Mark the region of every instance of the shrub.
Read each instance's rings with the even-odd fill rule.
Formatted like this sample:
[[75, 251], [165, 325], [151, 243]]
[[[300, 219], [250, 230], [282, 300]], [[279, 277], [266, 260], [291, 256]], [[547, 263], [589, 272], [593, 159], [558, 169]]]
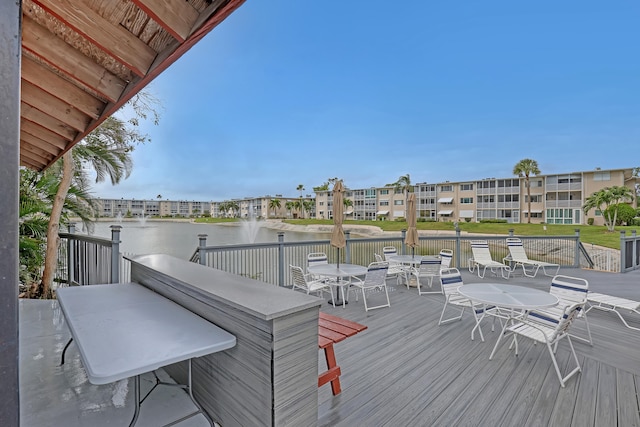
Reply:
[[471, 218], [464, 218], [465, 222], [470, 223], [471, 222]]
[[636, 209], [628, 204], [624, 203], [619, 203], [621, 204], [611, 205], [602, 213], [607, 217], [613, 218], [616, 208], [617, 210], [616, 225], [619, 226], [625, 224], [629, 224], [633, 220], [636, 215]]
[[594, 225], [594, 218], [591, 217], [587, 219], [587, 224], [591, 226], [592, 225]]
[[509, 222], [505, 219], [482, 219], [478, 222], [483, 223], [506, 223]]

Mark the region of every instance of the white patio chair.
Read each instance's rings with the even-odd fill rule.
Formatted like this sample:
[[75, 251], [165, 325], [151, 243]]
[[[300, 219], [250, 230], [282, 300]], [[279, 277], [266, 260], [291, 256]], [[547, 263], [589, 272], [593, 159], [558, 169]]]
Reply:
[[307, 274], [311, 274], [312, 277], [316, 280], [322, 280], [329, 281], [329, 280], [333, 281], [333, 278], [323, 276], [310, 273], [308, 267], [321, 264], [328, 264], [328, 258], [325, 252], [314, 252], [307, 255]]
[[[539, 270], [542, 266], [543, 272], [546, 276], [552, 277], [558, 274], [560, 266], [559, 264], [545, 262], [541, 261], [531, 260], [529, 259], [523, 246], [522, 240], [519, 238], [506, 238], [507, 244], [510, 254], [504, 261], [509, 261], [513, 266], [511, 271], [513, 272], [519, 266], [521, 266], [523, 270], [523, 274], [528, 277], [535, 277]], [[555, 272], [550, 274], [546, 272], [548, 267], [550, 270], [555, 269]]]
[[[589, 284], [587, 280], [580, 278], [562, 275], [557, 275], [552, 279], [549, 292], [557, 297], [559, 301], [558, 305], [553, 307], [535, 310], [538, 312], [547, 314], [555, 317], [559, 316], [566, 306], [569, 306], [580, 302], [584, 307], [587, 302]], [[585, 321], [588, 339], [571, 333], [571, 337], [588, 343], [593, 345], [593, 343], [587, 316], [587, 311], [580, 306], [578, 309], [577, 319], [581, 319]]]
[[404, 264], [393, 260], [392, 258], [398, 255], [397, 248], [393, 246], [384, 246], [383, 249], [383, 256], [385, 261], [389, 263], [389, 268], [394, 270], [399, 269], [403, 270], [406, 284], [409, 289], [409, 282], [408, 277], [411, 272], [410, 266]]
[[[362, 292], [365, 309], [367, 311], [379, 308], [390, 307], [390, 302], [386, 283], [387, 271], [389, 267], [388, 262], [373, 262], [368, 266], [368, 270], [363, 281], [355, 276], [351, 282], [353, 288], [352, 290], [358, 292], [355, 288], [359, 288]], [[386, 304], [381, 304], [371, 307], [368, 304], [366, 296], [367, 292], [380, 292], [384, 290], [386, 300]], [[357, 293], [356, 294], [356, 302], [358, 299]]]
[[[474, 340], [475, 331], [478, 330], [481, 339], [484, 343], [484, 338], [480, 324], [484, 314], [500, 317], [499, 311], [496, 307], [474, 302], [458, 293], [458, 288], [464, 285], [460, 272], [457, 268], [452, 268], [444, 270], [440, 273], [440, 279], [442, 291], [445, 296], [445, 301], [438, 324], [439, 326], [456, 320], [461, 320], [465, 310], [469, 307], [474, 317], [475, 325], [471, 333], [471, 339]], [[452, 306], [460, 310], [459, 315], [445, 319], [444, 318], [448, 306]], [[492, 320], [492, 332], [494, 329], [495, 317]]]
[[419, 295], [428, 294], [443, 294], [442, 289], [435, 291], [437, 290], [422, 291], [422, 285], [427, 285], [431, 290], [433, 287], [434, 279], [440, 276], [441, 270], [441, 265], [440, 260], [433, 258], [423, 258], [421, 261], [419, 266], [412, 269], [412, 275], [416, 278], [416, 282]]
[[335, 304], [332, 287], [326, 282], [322, 280], [316, 280], [312, 278], [310, 274], [305, 274], [300, 266], [289, 265], [290, 271], [293, 282], [292, 289], [300, 289], [309, 294], [312, 292], [316, 293], [320, 292], [320, 296], [325, 292], [331, 295], [331, 302], [335, 308]]
[[[572, 376], [581, 371], [580, 365], [568, 332], [572, 323], [579, 313], [584, 307], [584, 303], [576, 303], [566, 307], [556, 316], [531, 310], [525, 318], [512, 319], [506, 322], [490, 356], [491, 361], [504, 335], [509, 334], [513, 335], [513, 339], [509, 348], [515, 347], [515, 354], [518, 355], [518, 344], [517, 337], [522, 336], [533, 340], [537, 342], [545, 344], [551, 356], [555, 371], [560, 381], [561, 386], [564, 387], [567, 380]], [[559, 341], [564, 338], [567, 339], [576, 366], [573, 370], [563, 377], [560, 371], [555, 355]]]
[[[388, 264], [389, 266], [387, 274], [388, 277], [395, 277], [396, 279], [397, 285], [400, 285], [401, 280], [399, 279], [404, 278], [405, 283], [408, 283], [407, 271], [401, 264], [389, 261]], [[374, 257], [376, 262], [386, 262], [380, 254], [374, 253]]]
[[640, 328], [632, 326], [624, 319], [619, 310], [626, 310], [632, 313], [640, 314], [640, 302], [625, 298], [598, 293], [588, 292], [587, 297], [589, 306], [585, 313], [590, 311], [591, 309], [595, 309], [612, 312], [616, 314], [627, 328], [640, 331]]
[[440, 258], [440, 269], [442, 270], [450, 268], [453, 256], [453, 251], [449, 249], [442, 249], [439, 254]]
[[501, 276], [507, 280], [511, 271], [509, 266], [503, 263], [493, 260], [489, 248], [488, 242], [485, 240], [472, 240], [470, 243], [473, 256], [468, 263], [469, 272], [472, 273], [477, 269], [478, 278], [484, 278], [487, 268], [489, 268], [492, 273], [497, 276], [497, 270], [500, 270]]

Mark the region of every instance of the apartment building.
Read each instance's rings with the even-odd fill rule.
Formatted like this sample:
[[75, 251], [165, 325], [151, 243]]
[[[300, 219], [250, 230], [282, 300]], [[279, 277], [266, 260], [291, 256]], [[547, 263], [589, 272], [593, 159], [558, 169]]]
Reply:
[[[488, 219], [499, 219], [512, 223], [527, 222], [530, 217], [532, 223], [567, 224], [586, 224], [588, 218], [594, 218], [595, 225], [603, 225], [604, 221], [600, 212], [592, 210], [585, 215], [582, 208], [588, 196], [606, 187], [626, 186], [634, 191], [640, 180], [633, 176], [633, 168], [622, 169], [600, 170], [534, 176], [530, 177], [530, 211], [525, 177], [485, 178], [473, 181], [447, 182], [431, 184], [421, 183], [413, 185], [416, 196], [418, 218], [441, 221], [478, 221]], [[354, 190], [348, 188], [344, 196], [354, 204], [346, 212], [347, 218], [377, 220], [404, 218], [406, 214], [404, 209], [405, 195], [394, 191], [394, 187], [384, 187]], [[319, 218], [332, 218], [332, 191], [321, 191], [316, 193], [316, 209]]]
[[186, 217], [204, 215], [208, 215], [211, 209], [211, 202], [195, 201], [148, 200], [126, 199], [94, 199], [98, 210], [97, 215], [100, 217], [150, 217], [154, 216], [171, 217]]

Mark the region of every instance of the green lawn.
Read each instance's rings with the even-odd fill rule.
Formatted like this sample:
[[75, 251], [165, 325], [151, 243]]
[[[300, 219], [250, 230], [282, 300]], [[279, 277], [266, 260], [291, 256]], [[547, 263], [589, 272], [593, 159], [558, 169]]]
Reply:
[[[571, 225], [537, 224], [476, 223], [459, 222], [459, 228], [463, 231], [481, 234], [508, 234], [510, 229], [514, 230], [514, 235], [563, 235], [574, 234], [576, 229], [580, 230], [581, 242], [617, 249], [620, 249], [620, 231], [624, 230], [629, 236], [635, 227], [616, 227], [614, 232], [608, 232], [605, 226]], [[346, 220], [344, 224], [369, 225], [377, 226], [386, 231], [399, 231], [407, 228], [407, 223], [403, 221], [356, 221]], [[417, 230], [454, 230], [454, 224], [450, 222], [417, 222]], [[332, 220], [301, 219], [303, 220], [286, 220], [287, 223], [303, 225], [314, 224], [332, 224]]]
[[[604, 226], [573, 225], [538, 224], [475, 223], [460, 222], [459, 226], [462, 231], [481, 234], [494, 234], [507, 235], [510, 229], [514, 229], [514, 234], [523, 236], [530, 235], [563, 235], [574, 234], [576, 229], [580, 230], [581, 242], [588, 244], [593, 244], [616, 249], [620, 249], [620, 231], [624, 230], [629, 236], [636, 227], [616, 227], [615, 232], [608, 232]], [[383, 231], [400, 231], [407, 228], [407, 223], [403, 221], [362, 221], [346, 220], [344, 224], [367, 225], [379, 226]], [[418, 222], [416, 227], [420, 230], [454, 230], [454, 224], [450, 222]], [[333, 224], [332, 220], [305, 219], [283, 221], [287, 223], [299, 225], [323, 224], [328, 225]], [[197, 218], [195, 222], [214, 223], [234, 222], [239, 220], [232, 218]]]

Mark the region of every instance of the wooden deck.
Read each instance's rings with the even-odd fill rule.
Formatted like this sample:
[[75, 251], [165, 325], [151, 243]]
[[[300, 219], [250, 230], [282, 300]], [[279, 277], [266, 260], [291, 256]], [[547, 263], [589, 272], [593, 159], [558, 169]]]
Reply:
[[[490, 332], [490, 322], [482, 324], [486, 342], [469, 339], [474, 320], [469, 312], [462, 321], [437, 326], [444, 299], [441, 295], [417, 295], [417, 290], [391, 286], [391, 307], [365, 312], [363, 304], [354, 300], [344, 308], [323, 304], [322, 310], [366, 325], [368, 329], [335, 345], [336, 357], [341, 370], [342, 393], [334, 397], [328, 384], [318, 389], [319, 426], [514, 426], [640, 426], [639, 404], [640, 380], [640, 332], [627, 329], [614, 314], [593, 310], [588, 314], [595, 346], [574, 340], [583, 371], [568, 381], [566, 388], [561, 388], [545, 347], [521, 340], [521, 353], [517, 358], [505, 343], [491, 362], [488, 358], [499, 332]], [[23, 427], [127, 425], [133, 414], [126, 381], [103, 386], [92, 386], [85, 378], [77, 352], [71, 351], [66, 364], [59, 366], [59, 355], [70, 334], [55, 301], [22, 301], [20, 322], [21, 358], [21, 417]], [[154, 392], [142, 407], [140, 427], [157, 425], [193, 410], [187, 396], [173, 388], [162, 388]], [[563, 269], [561, 273], [589, 279], [590, 290], [640, 300], [640, 272], [619, 274]], [[540, 275], [537, 279], [513, 278], [508, 282], [548, 290], [551, 279]], [[563, 342], [558, 351], [559, 360], [565, 369], [570, 358], [567, 345]], [[499, 278], [480, 279], [463, 271], [465, 283], [503, 281]], [[202, 416], [178, 424], [183, 427], [208, 425]], [[632, 325], [640, 327], [640, 316], [625, 316]], [[143, 377], [143, 387], [148, 390], [153, 383], [153, 376]], [[324, 353], [319, 351], [319, 369], [325, 370]], [[584, 326], [578, 320], [575, 324], [577, 333]]]
[[[614, 314], [593, 310], [588, 315], [595, 346], [573, 340], [583, 371], [568, 381], [566, 387], [561, 388], [546, 347], [532, 344], [529, 340], [520, 340], [520, 355], [516, 357], [506, 344], [502, 345], [492, 361], [489, 356], [498, 336], [498, 329], [492, 333], [490, 321], [482, 324], [486, 342], [469, 339], [474, 322], [471, 313], [466, 313], [463, 321], [437, 326], [444, 299], [441, 295], [418, 295], [416, 290], [392, 286], [391, 307], [365, 313], [362, 303], [353, 301], [344, 309], [324, 305], [322, 310], [367, 325], [367, 330], [336, 346], [336, 356], [342, 371], [342, 393], [334, 397], [327, 385], [319, 390], [319, 426], [391, 425], [414, 426], [439, 425], [474, 426], [478, 425], [639, 426], [640, 362], [640, 332], [627, 329]], [[640, 298], [640, 273], [614, 274], [564, 268], [560, 273], [587, 278], [591, 290], [636, 299]], [[540, 275], [534, 280], [521, 277], [512, 278], [508, 282], [548, 290], [550, 278]], [[570, 354], [567, 343], [563, 342], [558, 349], [558, 361], [564, 373]], [[505, 282], [496, 277], [481, 279], [463, 271], [464, 282]], [[577, 320], [572, 326], [577, 334], [584, 331], [584, 322]], [[640, 317], [626, 316], [632, 326], [640, 326]]]

